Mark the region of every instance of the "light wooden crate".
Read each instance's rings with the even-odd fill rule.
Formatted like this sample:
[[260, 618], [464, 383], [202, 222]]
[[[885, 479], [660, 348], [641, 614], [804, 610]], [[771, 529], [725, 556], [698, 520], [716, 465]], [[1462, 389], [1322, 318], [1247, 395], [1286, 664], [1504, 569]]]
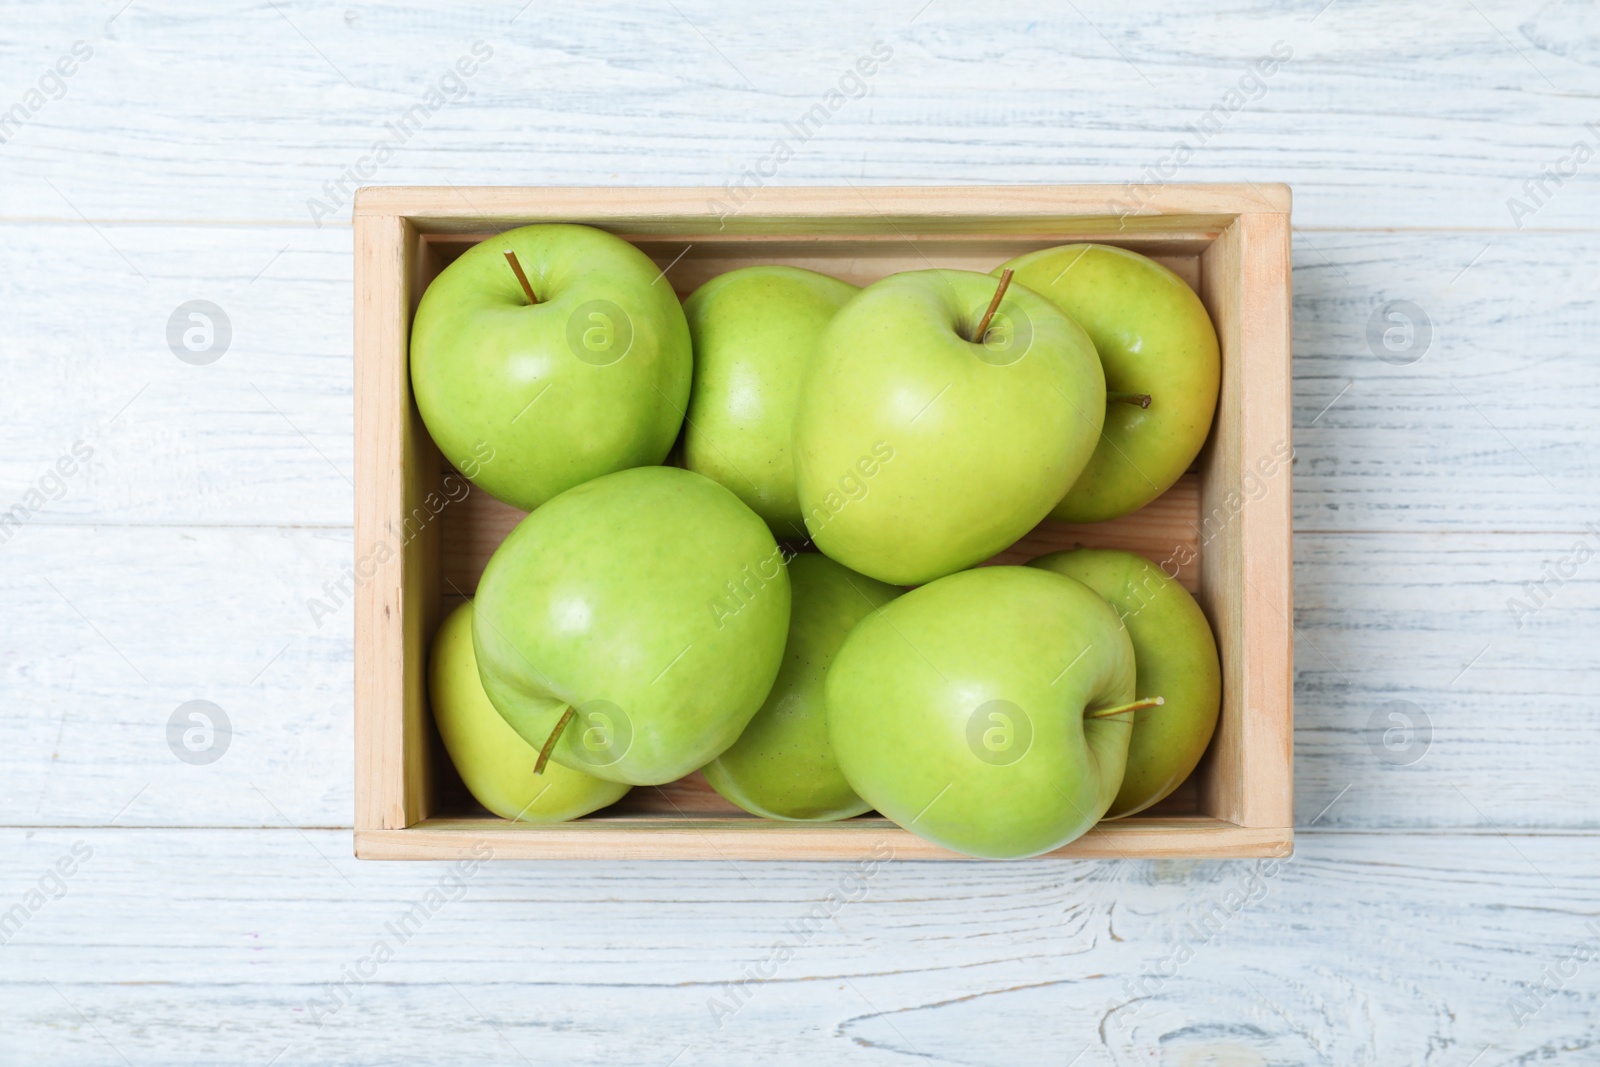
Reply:
[[826, 824], [776, 823], [747, 815], [718, 797], [698, 774], [663, 787], [639, 787], [611, 809], [570, 823], [544, 826], [506, 822], [476, 807], [453, 770], [430, 719], [425, 676], [428, 642], [449, 606], [472, 593], [490, 553], [523, 514], [476, 491], [439, 509], [447, 467], [428, 436], [411, 395], [407, 359], [411, 318], [426, 285], [462, 250], [512, 226], [537, 222], [580, 222], [619, 234], [653, 257], [681, 297], [714, 275], [751, 264], [787, 262], [863, 285], [898, 271], [940, 266], [987, 272], [1018, 253], [1089, 239], [1136, 249], [1170, 266], [1198, 291], [1219, 331], [1223, 374], [1216, 423], [1195, 468], [1161, 499], [1123, 519], [1088, 527], [1046, 522], [997, 559], [1010, 563], [1076, 544], [1130, 548], [1175, 565], [1208, 614], [1220, 644], [1224, 682], [1221, 720], [1207, 756], [1185, 787], [1146, 814], [1102, 824], [1049, 857], [1280, 857], [1292, 851], [1292, 628], [1290, 470], [1283, 456], [1290, 443], [1290, 195], [1286, 185], [1233, 185], [754, 189], [732, 195], [725, 189], [483, 188], [367, 188], [355, 206], [355, 407], [357, 595], [355, 621], [355, 851], [363, 859], [443, 859], [482, 856], [558, 859], [856, 859], [884, 842], [898, 858], [960, 859], [874, 815]]

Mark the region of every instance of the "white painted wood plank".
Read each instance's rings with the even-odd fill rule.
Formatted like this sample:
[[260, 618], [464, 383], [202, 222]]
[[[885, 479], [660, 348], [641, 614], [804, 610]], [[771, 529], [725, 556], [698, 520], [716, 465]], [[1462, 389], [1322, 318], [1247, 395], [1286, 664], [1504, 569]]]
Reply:
[[1296, 238], [1294, 284], [1295, 528], [1331, 530], [1463, 529], [1490, 530], [1580, 529], [1600, 516], [1600, 360], [1594, 359], [1592, 339], [1600, 329], [1600, 272], [1595, 268], [1596, 235], [1484, 234], [1425, 236], [1407, 233], [1301, 234]]
[[[0, 903], [19, 902], [75, 844], [88, 859], [0, 948], [5, 1020], [0, 1061], [98, 1063], [609, 1063], [1003, 1063], [1470, 1064], [1589, 1061], [1598, 1039], [1595, 962], [1575, 960], [1574, 947], [1598, 944], [1595, 837], [1302, 833], [1296, 857], [1275, 867], [1251, 863], [930, 864], [884, 859], [863, 875], [851, 864], [486, 864], [462, 876], [443, 864], [362, 864], [349, 858], [349, 834], [323, 831], [1, 831]], [[710, 1005], [759, 965], [770, 979], [748, 984], [743, 1005], [719, 1026]], [[436, 907], [403, 941], [389, 927], [437, 889]], [[393, 957], [375, 965], [377, 944]]]
[[[78, 521], [209, 524], [351, 525], [353, 513], [352, 465], [351, 252], [349, 231], [301, 232], [268, 227], [145, 226], [92, 228], [79, 224], [6, 226], [0, 248], [0, 416], [0, 511], [23, 503], [30, 523]], [[200, 366], [180, 359], [169, 344], [169, 323], [180, 306], [198, 299], [217, 305], [215, 340], [225, 325], [231, 339], [214, 361]], [[47, 473], [79, 441], [94, 454], [88, 465], [57, 483]], [[27, 505], [31, 489], [43, 490], [44, 507]]]
[[[1582, 781], [1593, 778], [1591, 740], [1600, 730], [1593, 694], [1600, 679], [1596, 634], [1600, 632], [1600, 532], [1581, 536], [1386, 535], [1332, 536], [1301, 534], [1295, 538], [1295, 774], [1297, 823], [1308, 824], [1332, 798], [1349, 789], [1321, 822], [1330, 826], [1600, 827], [1600, 799]], [[1409, 732], [1408, 717], [1427, 730]]]
[[[0, 490], [0, 511], [23, 500], [77, 440], [94, 450], [93, 460], [31, 516], [33, 523], [108, 522], [349, 526], [352, 510], [349, 232], [230, 226], [101, 226], [98, 233], [81, 224], [0, 226]], [[1600, 279], [1592, 268], [1596, 238], [1590, 234], [1451, 235], [1367, 232], [1298, 236], [1295, 252], [1296, 525], [1313, 530], [1575, 530], [1600, 518], [1600, 365], [1590, 354], [1600, 323]], [[175, 308], [197, 298], [221, 306], [232, 327], [231, 347], [216, 362], [199, 367], [183, 362], [168, 348], [167, 323]], [[1407, 366], [1382, 361], [1367, 338], [1372, 315], [1393, 301], [1410, 301], [1428, 317], [1426, 354]], [[100, 235], [127, 252], [148, 281], [129, 271]]]
[[[345, 595], [328, 593], [323, 583], [341, 581], [352, 554], [349, 531], [215, 527], [28, 527], [0, 552], [0, 588], [7, 604], [7, 623], [0, 632], [0, 823], [349, 825], [352, 803], [352, 614]], [[180, 715], [179, 746], [169, 745], [169, 721], [187, 701], [204, 700], [221, 707], [232, 733], [206, 738], [202, 723]], [[189, 744], [220, 754], [210, 763], [185, 762], [183, 729], [202, 727]], [[314, 620], [307, 600], [333, 597], [331, 615]]]
[[[15, 623], [0, 631], [0, 825], [148, 825], [347, 826], [351, 818], [351, 615], [323, 583], [339, 581], [352, 554], [347, 531], [194, 527], [30, 527], [0, 553], [0, 592]], [[1600, 624], [1600, 558], [1560, 565], [1574, 575], [1546, 588], [1547, 605], [1518, 626], [1508, 600], [1530, 601], [1523, 582], [1544, 580], [1544, 562], [1561, 562], [1578, 539], [1569, 535], [1300, 535], [1296, 540], [1296, 771], [1299, 823], [1306, 824], [1342, 789], [1349, 792], [1322, 824], [1341, 827], [1600, 828], [1589, 746], [1573, 742], [1600, 732], [1593, 636]], [[237, 731], [225, 756], [208, 766], [187, 765], [168, 746], [166, 724], [179, 705], [199, 698], [221, 705]], [[1371, 716], [1393, 700], [1411, 701], [1432, 723], [1431, 743], [1410, 763], [1386, 761], [1380, 735], [1367, 729]], [[306, 604], [314, 596], [339, 607], [318, 626]], [[1591, 551], [1600, 553], [1600, 535], [1587, 536]]]
[[[1569, 159], [1574, 142], [1600, 143], [1589, 129], [1600, 49], [1585, 4], [1556, 2], [1533, 9], [1504, 0], [1418, 10], [1399, 18], [1376, 0], [1206, 5], [1164, 11], [1100, 0], [1048, 10], [915, 2], [885, 8], [833, 0], [748, 15], [740, 5], [611, 0], [582, 9], [474, 5], [132, 4], [112, 21], [105, 5], [81, 1], [67, 5], [10, 5], [4, 58], [8, 107], [80, 38], [94, 50], [57, 99], [47, 99], [0, 151], [7, 217], [309, 220], [312, 197], [346, 212], [347, 198], [324, 187], [339, 180], [482, 39], [494, 54], [370, 176], [394, 184], [723, 184], [772, 156], [774, 141], [789, 135], [794, 152], [771, 180], [784, 183], [1126, 182], [1160, 166], [1166, 180], [1273, 179], [1294, 183], [1301, 226], [1514, 226], [1507, 202], [1544, 168]], [[894, 58], [805, 142], [785, 133], [881, 39]], [[1593, 227], [1600, 191], [1581, 165], [1525, 225]], [[1257, 89], [1248, 68], [1281, 40], [1294, 56]], [[1190, 129], [1242, 85], [1247, 99], [1203, 137]], [[1194, 154], [1174, 167], [1180, 142]]]

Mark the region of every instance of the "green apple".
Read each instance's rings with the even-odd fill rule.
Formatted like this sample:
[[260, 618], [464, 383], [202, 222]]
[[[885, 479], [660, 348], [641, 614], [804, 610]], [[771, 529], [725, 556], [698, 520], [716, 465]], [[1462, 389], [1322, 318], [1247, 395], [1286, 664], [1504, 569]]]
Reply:
[[630, 788], [549, 762], [541, 774], [535, 771], [540, 751], [521, 738], [491, 705], [479, 679], [472, 641], [472, 602], [458, 606], [443, 622], [433, 640], [429, 664], [429, 692], [433, 715], [448, 754], [472, 796], [488, 810], [504, 818], [532, 822], [552, 822], [573, 819], [617, 802]]
[[1221, 707], [1221, 673], [1216, 641], [1205, 615], [1188, 591], [1147, 558], [1134, 552], [1108, 549], [1082, 549], [1046, 554], [1028, 564], [1079, 580], [1104, 598], [1121, 617], [1133, 644], [1139, 693], [1160, 693], [1165, 706], [1136, 711], [1123, 783], [1106, 817], [1115, 818], [1142, 811], [1172, 793], [1194, 770], [1211, 740]]
[[792, 446], [794, 415], [801, 379], [820, 335], [837, 310], [859, 290], [857, 286], [802, 268], [774, 265], [742, 268], [721, 275], [700, 286], [683, 304], [693, 340], [695, 371], [683, 436], [684, 465], [730, 488], [782, 538], [806, 536], [795, 486]]
[[996, 269], [1015, 269], [1016, 280], [1053, 302], [1085, 328], [1099, 353], [1111, 398], [1105, 414], [1104, 438], [1076, 482], [1051, 514], [1054, 519], [1079, 523], [1109, 520], [1139, 509], [1165, 492], [1192, 464], [1208, 436], [1216, 406], [1220, 379], [1220, 356], [1216, 332], [1206, 310], [1194, 291], [1171, 270], [1138, 253], [1108, 245], [1072, 244], [1029, 253]]
[[1007, 547], [1045, 517], [1079, 475], [1098, 442], [1105, 410], [1103, 373], [1091, 341], [1079, 326], [1040, 295], [1011, 284], [980, 344], [970, 341], [996, 291], [995, 279], [967, 271], [929, 270], [892, 275], [864, 289], [838, 312], [824, 332], [801, 388], [795, 431], [795, 461], [800, 502], [809, 532], [819, 549], [854, 570], [894, 585], [916, 585], [978, 563]]
[[[488, 494], [529, 511], [570, 487], [620, 469], [661, 463], [679, 431], [693, 373], [689, 333], [680, 302], [654, 262], [632, 245], [598, 229], [573, 225], [537, 225], [514, 229], [473, 246], [443, 270], [425, 291], [412, 326], [410, 364], [413, 390], [424, 424], [446, 458]], [[537, 302], [530, 301], [506, 256], [509, 250], [524, 271]]]
[[702, 767], [733, 743], [766, 698], [782, 661], [790, 611], [790, 586], [779, 549], [766, 525], [730, 491], [707, 478], [679, 468], [645, 467], [607, 475], [566, 491], [525, 518], [495, 551], [478, 585], [473, 631], [481, 679], [490, 700], [520, 736], [540, 748], [555, 738], [550, 757], [570, 768], [628, 784], [662, 784]]
[[860, 621], [834, 659], [826, 683], [829, 726], [837, 758], [849, 783], [869, 804], [907, 830], [955, 851], [986, 858], [1020, 858], [1053, 850], [1083, 834], [1106, 812], [1121, 784], [1131, 729], [1135, 679], [1134, 651], [1116, 613], [1086, 585], [1046, 570], [996, 565], [958, 573], [913, 590]]
[[748, 812], [768, 818], [790, 820], [832, 820], [852, 817], [869, 809], [845, 779], [834, 756], [829, 736], [824, 686], [830, 663], [852, 628], [867, 615], [904, 591], [858, 574], [818, 553], [794, 555], [788, 565], [792, 594], [792, 610], [783, 663], [769, 696], [736, 742], [702, 770], [716, 792]]

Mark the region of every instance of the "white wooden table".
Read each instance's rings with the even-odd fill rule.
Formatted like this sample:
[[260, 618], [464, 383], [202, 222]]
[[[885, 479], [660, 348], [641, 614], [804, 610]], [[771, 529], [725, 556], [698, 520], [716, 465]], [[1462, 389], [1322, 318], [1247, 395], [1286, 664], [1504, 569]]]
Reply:
[[[237, 3], [9, 0], [0, 9], [0, 512], [0, 782], [0, 1063], [647, 1063], [1468, 1064], [1600, 1063], [1600, 701], [1600, 354], [1600, 105], [1600, 17], [1592, 3], [1467, 1], [1399, 9], [1370, 0], [1141, 5], [810, 2], [776, 14], [709, 0], [618, 0], [580, 5]], [[1286, 180], [1295, 186], [1296, 856], [1288, 862], [885, 863], [858, 889], [846, 864], [498, 864], [462, 876], [444, 865], [359, 863], [350, 856], [352, 629], [348, 605], [318, 623], [306, 607], [351, 561], [351, 191], [356, 184], [723, 184], [767, 160], [782, 137], [793, 152], [765, 182], [813, 184]], [[188, 700], [213, 701], [233, 723], [231, 744], [208, 765], [175, 758], [168, 719]], [[191, 299], [218, 304], [232, 329], [227, 351], [206, 366], [175, 358], [168, 317]], [[1396, 699], [1420, 708], [1432, 731], [1378, 740], [1368, 720]], [[844, 101], [802, 141], [786, 130], [842, 84]], [[893, 55], [871, 79], [841, 80], [877, 41]], [[1417, 330], [1383, 339], [1380, 309], [1412, 308]], [[809, 931], [800, 921], [840, 886], [850, 901]], [[403, 940], [388, 925], [419, 902], [435, 911]], [[478, 41], [491, 53], [469, 78], [451, 73]], [[1276, 51], [1290, 56], [1264, 78], [1251, 65]]]

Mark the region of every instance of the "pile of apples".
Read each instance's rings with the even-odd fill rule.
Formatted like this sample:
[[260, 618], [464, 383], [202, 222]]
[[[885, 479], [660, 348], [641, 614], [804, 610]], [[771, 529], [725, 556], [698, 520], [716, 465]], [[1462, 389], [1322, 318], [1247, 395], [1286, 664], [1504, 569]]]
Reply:
[[436, 444], [478, 488], [529, 513], [492, 555], [475, 595], [441, 625], [430, 658], [431, 705], [445, 745], [470, 792], [498, 816], [531, 821], [569, 820], [612, 804], [632, 787], [666, 784], [698, 770], [732, 804], [772, 820], [835, 821], [875, 810], [915, 834], [966, 855], [1014, 859], [1058, 849], [1104, 818], [1137, 813], [1169, 795], [1194, 769], [1214, 731], [1221, 698], [1215, 637], [1195, 600], [1163, 569], [1133, 552], [1081, 549], [1050, 554], [1023, 566], [980, 566], [1048, 517], [1084, 524], [1138, 510], [1169, 488], [1195, 459], [1211, 428], [1221, 372], [1216, 332], [1196, 294], [1173, 272], [1134, 251], [1080, 243], [1030, 252], [985, 274], [937, 268], [894, 274], [864, 288], [790, 265], [747, 266], [709, 280], [682, 304], [655, 263], [625, 240], [588, 226], [535, 224], [468, 249], [428, 286], [412, 325], [410, 369], [417, 406]]

